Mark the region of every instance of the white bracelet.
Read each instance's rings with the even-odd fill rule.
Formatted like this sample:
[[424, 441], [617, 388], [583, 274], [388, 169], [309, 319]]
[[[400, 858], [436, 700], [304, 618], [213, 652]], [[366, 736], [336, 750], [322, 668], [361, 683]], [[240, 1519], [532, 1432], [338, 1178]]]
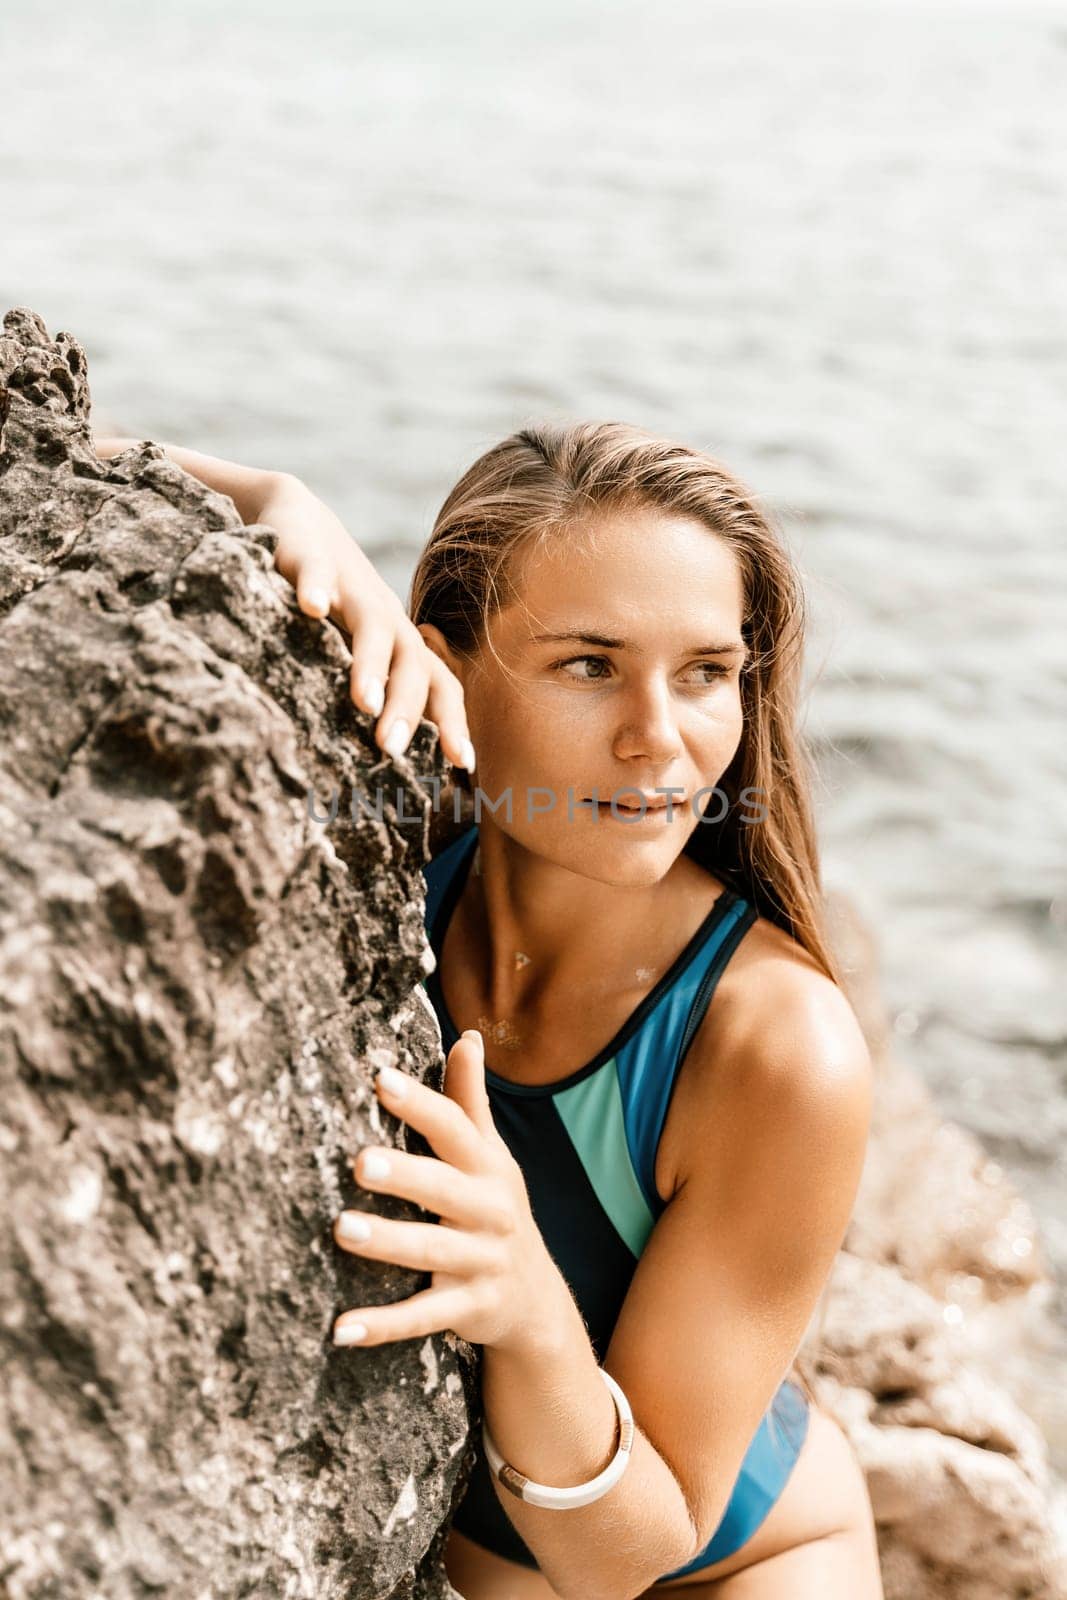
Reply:
[[549, 1509], [567, 1509], [581, 1507], [598, 1499], [609, 1491], [620, 1478], [628, 1465], [634, 1438], [634, 1425], [632, 1411], [625, 1395], [617, 1383], [601, 1366], [597, 1368], [614, 1399], [618, 1424], [618, 1448], [611, 1462], [601, 1473], [584, 1484], [567, 1487], [554, 1487], [538, 1483], [526, 1477], [505, 1461], [494, 1445], [483, 1417], [482, 1436], [486, 1456], [496, 1480], [522, 1501]]

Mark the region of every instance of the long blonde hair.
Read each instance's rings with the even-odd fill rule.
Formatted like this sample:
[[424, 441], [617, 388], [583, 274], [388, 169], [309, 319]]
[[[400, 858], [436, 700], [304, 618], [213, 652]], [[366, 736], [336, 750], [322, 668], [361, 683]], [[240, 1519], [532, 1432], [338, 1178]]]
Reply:
[[[602, 511], [653, 508], [700, 522], [733, 550], [741, 571], [744, 601], [742, 634], [750, 653], [740, 677], [744, 729], [736, 755], [717, 785], [728, 802], [722, 822], [697, 824], [685, 851], [795, 939], [835, 983], [841, 979], [824, 925], [820, 871], [811, 797], [814, 769], [796, 728], [805, 620], [803, 589], [795, 566], [768, 512], [727, 468], [703, 452], [657, 436], [624, 422], [584, 422], [525, 426], [488, 450], [469, 467], [445, 499], [412, 577], [408, 607], [413, 622], [435, 624], [458, 655], [473, 656], [486, 645], [493, 612], [516, 598], [517, 558], [537, 542], [558, 540]], [[740, 808], [762, 805], [764, 820], [744, 820]], [[722, 804], [714, 794], [708, 808]]]

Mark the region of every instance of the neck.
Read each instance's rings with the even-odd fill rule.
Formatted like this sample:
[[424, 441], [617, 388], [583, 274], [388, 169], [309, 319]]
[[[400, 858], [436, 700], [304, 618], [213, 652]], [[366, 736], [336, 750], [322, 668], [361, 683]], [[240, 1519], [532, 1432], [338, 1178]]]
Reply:
[[508, 1019], [552, 1017], [578, 996], [584, 1009], [623, 992], [646, 993], [705, 917], [720, 885], [692, 859], [680, 852], [660, 877], [640, 873], [641, 860], [635, 849], [628, 882], [606, 882], [532, 852], [484, 820], [455, 914], [464, 947], [498, 1043], [506, 1047]]

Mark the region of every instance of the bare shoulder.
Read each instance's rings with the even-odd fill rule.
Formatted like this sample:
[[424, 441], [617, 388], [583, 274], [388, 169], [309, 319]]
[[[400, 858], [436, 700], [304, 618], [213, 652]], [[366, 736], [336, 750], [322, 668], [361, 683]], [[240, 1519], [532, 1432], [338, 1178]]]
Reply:
[[675, 1182], [682, 1183], [695, 1162], [705, 1163], [720, 1145], [729, 1141], [734, 1152], [755, 1141], [766, 1142], [769, 1130], [791, 1130], [791, 1137], [833, 1140], [846, 1158], [865, 1146], [870, 1119], [874, 1069], [861, 1026], [845, 993], [791, 936], [761, 916], [743, 937], [720, 978], [711, 1003], [690, 1045], [675, 1091], [682, 1103], [674, 1123], [673, 1158]]
[[728, 962], [698, 1034], [698, 1055], [710, 1059], [724, 1046], [740, 1077], [737, 1086], [780, 1071], [791, 1079], [805, 1061], [812, 1072], [871, 1066], [860, 1023], [844, 991], [790, 935], [766, 918], [758, 917]]

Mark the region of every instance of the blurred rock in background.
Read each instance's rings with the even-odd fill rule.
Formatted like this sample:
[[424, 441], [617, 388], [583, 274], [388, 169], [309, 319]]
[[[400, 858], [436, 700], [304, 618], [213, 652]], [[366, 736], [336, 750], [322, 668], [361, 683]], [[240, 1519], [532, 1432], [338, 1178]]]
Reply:
[[1045, 1388], [1034, 1375], [1058, 1346], [1055, 1287], [1043, 1262], [1032, 1212], [973, 1136], [941, 1116], [919, 1078], [892, 1054], [892, 1030], [879, 991], [874, 940], [846, 896], [835, 894], [828, 907], [834, 945], [878, 1070], [871, 1139], [858, 1201], [826, 1294], [803, 1347], [814, 1363], [817, 1399], [845, 1427], [866, 1474], [878, 1533], [886, 1600], [1062, 1600], [1067, 1594], [1067, 1500], [1050, 1468], [1049, 1448], [1039, 1420], [1053, 1430], [1064, 1419], [1041, 1417]]

